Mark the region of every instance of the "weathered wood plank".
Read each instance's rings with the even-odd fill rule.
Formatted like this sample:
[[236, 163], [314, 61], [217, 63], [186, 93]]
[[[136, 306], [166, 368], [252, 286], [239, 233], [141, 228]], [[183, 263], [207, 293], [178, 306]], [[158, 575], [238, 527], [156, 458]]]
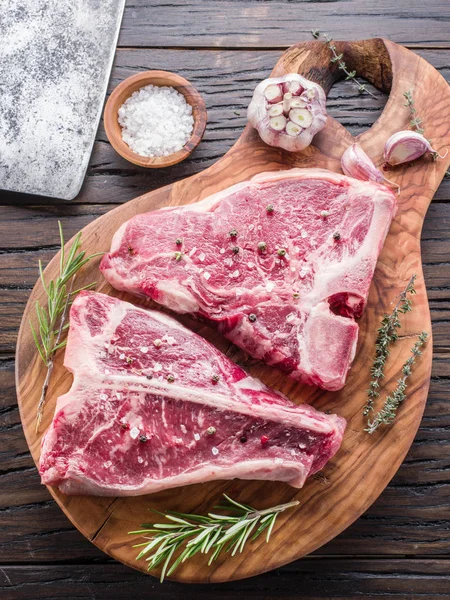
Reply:
[[[102, 123], [99, 129], [85, 184], [74, 203], [121, 203], [149, 191], [199, 172], [208, 167], [227, 151], [239, 137], [246, 123], [246, 110], [257, 82], [267, 77], [281, 53], [277, 51], [256, 52], [244, 51], [190, 51], [137, 49], [118, 50], [109, 87], [109, 92], [123, 79], [138, 71], [149, 69], [163, 69], [178, 72], [191, 81], [203, 95], [208, 109], [208, 125], [202, 142], [189, 159], [176, 166], [158, 170], [139, 168], [119, 156], [107, 142]], [[329, 113], [346, 126], [353, 135], [357, 135], [372, 125], [380, 114], [386, 98], [381, 92], [376, 92], [377, 100], [368, 95], [361, 96], [352, 82], [340, 82], [332, 88], [328, 102]], [[445, 78], [450, 79], [450, 52], [429, 50], [417, 52], [437, 68]], [[20, 203], [29, 204], [36, 203], [36, 199], [30, 196], [0, 192], [0, 202], [16, 205]], [[441, 184], [434, 201], [450, 200], [450, 179]], [[47, 201], [50, 205], [61, 204], [56, 201]]]
[[115, 207], [110, 205], [83, 205], [67, 203], [63, 203], [58, 205], [41, 207], [34, 205], [24, 207], [18, 206], [0, 206], [0, 252], [14, 249], [31, 251], [37, 248], [53, 248], [59, 245], [59, 239], [58, 220], [61, 221], [65, 237], [68, 240], [86, 225]]
[[274, 598], [288, 600], [303, 598], [345, 600], [380, 598], [386, 600], [420, 598], [448, 598], [450, 561], [445, 559], [411, 560], [404, 559], [388, 560], [317, 558], [306, 558], [259, 577], [224, 584], [196, 585], [184, 586], [167, 580], [162, 585], [154, 578], [117, 564], [95, 565], [73, 565], [5, 566], [0, 569], [0, 589], [4, 600], [49, 600], [75, 600], [91, 598], [97, 600], [111, 600], [123, 598], [131, 593], [138, 600], [150, 598], [177, 600], [187, 598], [223, 600], [236, 595], [249, 600], [269, 600]]
[[311, 40], [310, 31], [317, 28], [330, 34], [336, 39], [353, 40], [381, 36], [402, 44], [436, 44], [449, 46], [449, 16], [447, 0], [436, 0], [426, 4], [414, 0], [407, 5], [386, 0], [372, 1], [368, 0], [333, 2], [310, 1], [294, 2], [248, 0], [244, 2], [233, 0], [218, 0], [205, 2], [201, 0], [155, 0], [151, 3], [146, 0], [138, 0], [126, 6], [119, 42], [121, 46], [215, 47], [243, 47], [263, 48], [276, 47], [285, 48], [294, 43]]

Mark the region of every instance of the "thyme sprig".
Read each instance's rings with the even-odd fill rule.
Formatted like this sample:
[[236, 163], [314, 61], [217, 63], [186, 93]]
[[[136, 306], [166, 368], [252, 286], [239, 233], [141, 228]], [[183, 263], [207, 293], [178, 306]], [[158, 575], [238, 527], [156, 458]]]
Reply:
[[[416, 131], [419, 135], [424, 135], [425, 131], [422, 127], [422, 118], [418, 117], [416, 111], [413, 97], [411, 91], [407, 91], [402, 95], [406, 98], [407, 102], [405, 105], [409, 108], [411, 116], [412, 117], [409, 123], [412, 129]], [[433, 162], [439, 158], [444, 158], [448, 155], [448, 150], [441, 156], [438, 151], [431, 150], [431, 155]], [[432, 146], [431, 140], [427, 140]], [[446, 175], [444, 173], [444, 178]]]
[[47, 372], [37, 409], [36, 420], [36, 431], [38, 431], [42, 418], [46, 395], [53, 367], [53, 357], [56, 351], [66, 345], [66, 340], [61, 340], [62, 335], [67, 329], [69, 325], [65, 323], [69, 307], [77, 293], [83, 290], [90, 289], [95, 286], [95, 282], [74, 290], [73, 286], [76, 275], [83, 266], [100, 253], [85, 256], [85, 251], [80, 251], [81, 243], [81, 231], [77, 234], [66, 256], [64, 247], [65, 243], [62, 225], [58, 222], [61, 246], [59, 270], [59, 275], [56, 279], [49, 282], [45, 281], [42, 263], [39, 259], [39, 272], [42, 285], [47, 297], [46, 305], [42, 305], [36, 300], [36, 313], [38, 324], [37, 332], [30, 319], [30, 326], [35, 344], [41, 358], [47, 368]]
[[412, 372], [412, 368], [417, 358], [422, 355], [421, 348], [426, 343], [428, 336], [428, 332], [422, 332], [418, 337], [418, 339], [411, 350], [411, 355], [402, 367], [402, 377], [398, 379], [397, 386], [393, 392], [387, 396], [382, 409], [378, 412], [372, 420], [368, 420], [368, 425], [365, 431], [371, 434], [375, 432], [381, 425], [390, 425], [396, 419], [397, 410], [400, 405], [406, 398], [406, 392], [408, 379]]
[[409, 108], [411, 115], [410, 126], [418, 133], [422, 135], [424, 134], [424, 129], [421, 127], [422, 123], [422, 119], [418, 116], [415, 108], [414, 101], [411, 91], [409, 90], [403, 94], [407, 102], [406, 102], [405, 106]]
[[361, 84], [356, 78], [356, 71], [349, 71], [346, 64], [343, 60], [343, 54], [338, 54], [332, 38], [331, 38], [325, 33], [322, 34], [319, 30], [311, 30], [312, 36], [316, 39], [322, 38], [324, 43], [328, 46], [332, 54], [332, 58], [330, 60], [331, 63], [338, 63], [338, 68], [344, 72], [346, 76], [345, 80], [351, 80], [358, 86], [358, 90], [361, 94], [365, 92], [375, 98], [377, 97], [371, 91], [367, 89], [365, 84]]
[[[165, 513], [157, 513], [163, 515], [170, 522], [151, 524], [142, 524], [142, 529], [128, 533], [146, 537], [145, 542], [134, 545], [135, 548], [143, 547], [135, 560], [139, 560], [145, 556], [150, 570], [162, 563], [160, 580], [162, 583], [166, 575], [170, 576], [180, 564], [199, 553], [210, 554], [208, 565], [212, 564], [224, 550], [233, 556], [238, 552], [242, 552], [248, 540], [254, 540], [266, 531], [266, 542], [268, 542], [277, 518], [280, 513], [299, 504], [297, 500], [262, 510], [258, 510], [248, 505], [237, 502], [224, 494], [224, 502], [216, 508], [232, 514], [220, 514], [210, 513], [206, 516], [169, 511]], [[174, 559], [174, 555], [182, 549], [181, 553]]]
[[413, 275], [405, 288], [398, 297], [398, 299], [391, 314], [385, 314], [381, 322], [381, 326], [378, 330], [375, 359], [371, 371], [372, 377], [367, 394], [368, 398], [363, 410], [363, 415], [366, 416], [372, 411], [375, 399], [379, 397], [380, 382], [384, 377], [384, 372], [386, 361], [389, 355], [389, 348], [390, 344], [396, 341], [398, 337], [397, 331], [401, 326], [399, 315], [411, 311], [412, 307], [411, 299], [407, 298], [408, 294], [412, 295], [416, 293], [414, 285], [417, 276]]

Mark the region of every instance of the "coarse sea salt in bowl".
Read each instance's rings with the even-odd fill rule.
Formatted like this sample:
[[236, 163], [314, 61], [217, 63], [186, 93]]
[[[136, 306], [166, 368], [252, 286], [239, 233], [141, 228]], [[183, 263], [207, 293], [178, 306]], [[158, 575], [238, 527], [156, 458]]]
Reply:
[[179, 163], [192, 153], [201, 140], [206, 126], [207, 113], [204, 101], [196, 89], [185, 79], [177, 74], [164, 71], [146, 71], [132, 76], [120, 83], [112, 92], [106, 104], [104, 114], [104, 122], [106, 134], [111, 144], [120, 155], [132, 163], [143, 167], [156, 168], [166, 167]]

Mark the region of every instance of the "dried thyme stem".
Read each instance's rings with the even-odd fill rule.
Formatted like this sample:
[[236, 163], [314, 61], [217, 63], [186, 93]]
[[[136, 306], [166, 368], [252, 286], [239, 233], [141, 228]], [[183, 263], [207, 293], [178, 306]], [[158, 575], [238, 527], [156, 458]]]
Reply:
[[381, 326], [378, 330], [378, 334], [376, 342], [376, 356], [371, 370], [372, 378], [369, 388], [367, 392], [368, 398], [363, 410], [363, 415], [367, 416], [373, 409], [374, 400], [379, 396], [380, 381], [384, 378], [385, 363], [389, 355], [389, 345], [397, 340], [398, 336], [397, 331], [401, 326], [399, 315], [411, 311], [412, 307], [411, 300], [406, 296], [416, 293], [414, 286], [416, 275], [413, 275], [405, 288], [398, 297], [398, 299], [391, 314], [385, 314], [381, 322]]
[[312, 30], [311, 33], [314, 38], [318, 40], [321, 36], [324, 42], [329, 48], [333, 56], [330, 60], [330, 62], [338, 64], [338, 68], [344, 72], [346, 76], [346, 80], [351, 80], [355, 82], [358, 87], [359, 92], [362, 93], [366, 92], [374, 98], [376, 98], [375, 94], [374, 94], [367, 89], [365, 85], [360, 83], [356, 78], [356, 71], [349, 71], [346, 64], [343, 60], [343, 54], [337, 54], [336, 46], [333, 44], [333, 40], [327, 34], [323, 34], [318, 30]]
[[402, 371], [403, 376], [397, 381], [397, 387], [386, 399], [382, 408], [375, 416], [373, 420], [369, 420], [365, 431], [371, 434], [375, 432], [381, 425], [390, 425], [395, 419], [398, 407], [406, 398], [406, 392], [408, 379], [412, 372], [412, 368], [417, 358], [422, 354], [421, 349], [428, 337], [428, 333], [422, 332], [419, 336], [417, 341], [411, 349], [412, 356], [407, 360], [403, 366]]
[[411, 91], [406, 91], [403, 95], [408, 102], [404, 105], [409, 108], [411, 115], [410, 126], [418, 133], [423, 135], [425, 130], [421, 127], [422, 119], [418, 117], [416, 111], [413, 97]]

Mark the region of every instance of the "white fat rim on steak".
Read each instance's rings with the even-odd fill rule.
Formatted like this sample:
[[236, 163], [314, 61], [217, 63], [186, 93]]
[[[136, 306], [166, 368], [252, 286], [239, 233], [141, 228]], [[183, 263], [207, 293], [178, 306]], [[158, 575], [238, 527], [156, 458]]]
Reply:
[[[339, 184], [343, 181], [349, 181], [353, 189], [358, 193], [366, 191], [370, 189], [372, 196], [374, 186], [378, 185], [373, 182], [361, 181], [325, 169], [315, 168], [294, 168], [282, 170], [265, 172], [256, 174], [251, 178], [235, 184], [200, 200], [185, 205], [163, 207], [158, 211], [163, 211], [184, 210], [196, 212], [207, 212], [215, 205], [219, 203], [222, 199], [250, 186], [255, 185], [262, 188], [266, 185], [272, 185], [275, 181], [289, 179], [317, 179], [328, 180], [330, 183]], [[128, 222], [127, 220], [115, 233], [114, 238], [117, 236], [119, 243], [114, 239], [110, 251], [112, 253], [119, 249], [124, 227]], [[384, 196], [391, 198], [393, 193], [383, 186], [379, 184], [379, 192]]]
[[[258, 479], [258, 473], [266, 474], [270, 467], [272, 475], [277, 468], [277, 481], [283, 481], [294, 487], [299, 488], [303, 487], [310, 470], [300, 463], [283, 459], [283, 464], [277, 463], [272, 459], [256, 459], [243, 461], [229, 466], [223, 466], [217, 465], [200, 467], [191, 472], [178, 474], [179, 475], [157, 480], [146, 480], [142, 486], [129, 485], [121, 484], [120, 491], [132, 491], [132, 495], [142, 495], [185, 485], [191, 485], [195, 483], [204, 483], [211, 480], [248, 479]], [[103, 482], [98, 484], [84, 473], [79, 477], [73, 469], [69, 470], [69, 478], [62, 481], [58, 487], [64, 493], [73, 494], [80, 493], [106, 496], [109, 490], [111, 496], [117, 496], [117, 485], [109, 485]], [[282, 477], [280, 472], [286, 473]]]

